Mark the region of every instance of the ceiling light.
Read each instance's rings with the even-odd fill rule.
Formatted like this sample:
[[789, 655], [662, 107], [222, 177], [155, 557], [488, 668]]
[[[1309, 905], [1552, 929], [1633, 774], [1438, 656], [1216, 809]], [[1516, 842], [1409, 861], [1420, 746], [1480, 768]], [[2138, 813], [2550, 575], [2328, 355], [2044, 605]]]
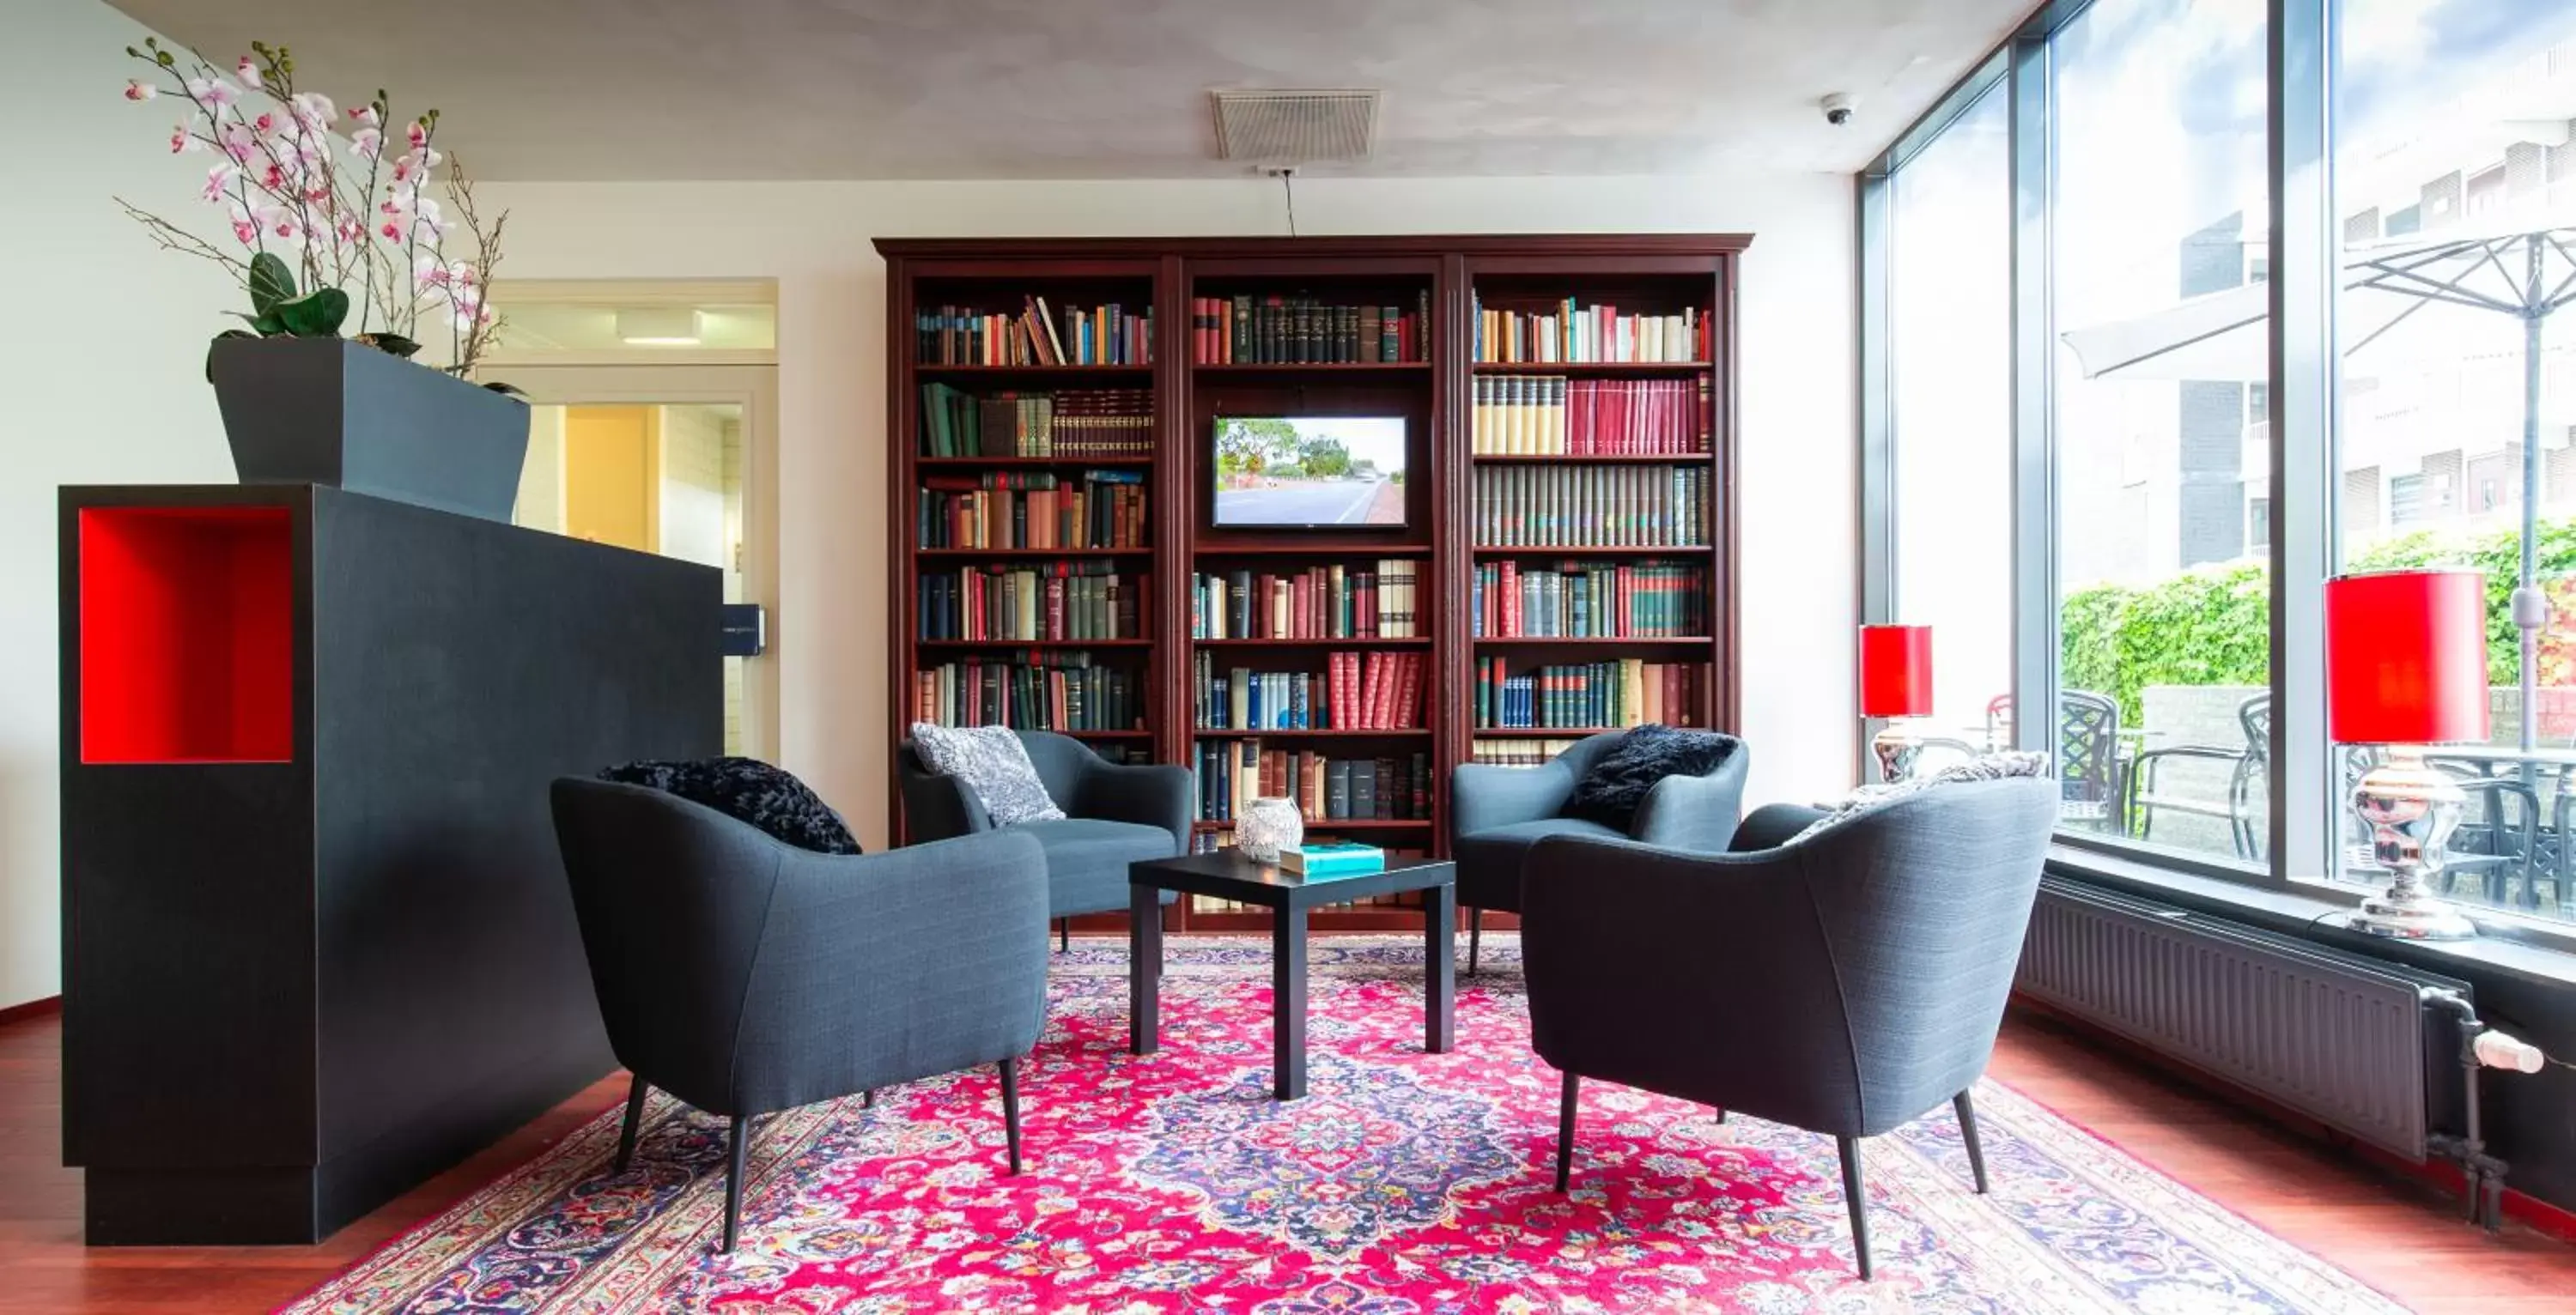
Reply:
[[702, 327], [698, 310], [686, 307], [650, 307], [618, 310], [615, 316], [617, 334], [624, 344], [637, 346], [696, 346], [702, 342]]

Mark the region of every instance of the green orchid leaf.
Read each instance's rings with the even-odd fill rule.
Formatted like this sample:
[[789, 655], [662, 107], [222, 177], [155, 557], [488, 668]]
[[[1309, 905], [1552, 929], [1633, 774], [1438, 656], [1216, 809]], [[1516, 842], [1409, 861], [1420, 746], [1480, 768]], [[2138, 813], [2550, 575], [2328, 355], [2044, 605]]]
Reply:
[[296, 297], [297, 290], [293, 272], [283, 259], [274, 253], [262, 252], [252, 258], [249, 269], [248, 286], [255, 312], [265, 317], [280, 302]]
[[299, 297], [277, 303], [273, 311], [288, 334], [299, 337], [327, 337], [336, 335], [350, 310], [350, 301], [346, 293], [336, 288], [320, 288]]
[[402, 335], [384, 332], [373, 332], [359, 335], [357, 341], [400, 358], [410, 358], [421, 349], [421, 344]]

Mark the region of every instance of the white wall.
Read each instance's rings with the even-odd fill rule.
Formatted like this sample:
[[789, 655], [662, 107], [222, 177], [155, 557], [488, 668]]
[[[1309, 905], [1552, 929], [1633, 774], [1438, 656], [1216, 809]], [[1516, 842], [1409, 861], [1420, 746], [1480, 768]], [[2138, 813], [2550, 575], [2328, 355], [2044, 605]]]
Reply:
[[0, 233], [0, 286], [8, 290], [10, 329], [0, 347], [0, 396], [10, 400], [0, 432], [0, 613], [0, 798], [0, 1007], [55, 994], [59, 988], [57, 577], [57, 485], [112, 482], [230, 482], [233, 472], [202, 366], [206, 345], [239, 294], [215, 265], [159, 251], [115, 206], [117, 194], [183, 223], [212, 214], [196, 200], [209, 156], [168, 156], [166, 140], [178, 116], [167, 101], [131, 104], [120, 93], [134, 66], [122, 53], [146, 31], [94, 0], [0, 0], [11, 73], [0, 81], [0, 121], [26, 125]]
[[[884, 842], [892, 729], [886, 704], [887, 570], [883, 534], [885, 287], [872, 236], [1284, 234], [1277, 184], [1251, 180], [1208, 182], [636, 184], [493, 184], [488, 201], [510, 210], [507, 274], [518, 279], [772, 277], [779, 281], [781, 575], [773, 654], [781, 664], [782, 760], [853, 818], [866, 844]], [[1854, 468], [1854, 268], [1849, 179], [1825, 174], [1774, 174], [1755, 177], [1311, 180], [1297, 187], [1300, 232], [1753, 231], [1741, 295], [1744, 706], [1756, 800], [1812, 798], [1853, 781]]]

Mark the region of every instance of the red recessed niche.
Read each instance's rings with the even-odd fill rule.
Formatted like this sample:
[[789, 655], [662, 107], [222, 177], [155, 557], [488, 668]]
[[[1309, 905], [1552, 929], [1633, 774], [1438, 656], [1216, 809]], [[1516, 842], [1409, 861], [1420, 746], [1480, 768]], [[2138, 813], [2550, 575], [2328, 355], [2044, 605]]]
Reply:
[[93, 507], [79, 512], [79, 600], [80, 752], [83, 763], [279, 762], [291, 760], [293, 745], [292, 524], [286, 507]]

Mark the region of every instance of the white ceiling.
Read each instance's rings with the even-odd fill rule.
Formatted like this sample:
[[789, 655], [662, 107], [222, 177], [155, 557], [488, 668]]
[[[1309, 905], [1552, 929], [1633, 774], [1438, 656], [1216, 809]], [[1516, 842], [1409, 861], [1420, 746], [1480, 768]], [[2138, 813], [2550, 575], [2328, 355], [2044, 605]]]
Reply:
[[[1717, 167], [1856, 170], [2017, 21], [2033, 0], [459, 0], [380, 4], [332, 0], [110, 0], [121, 10], [229, 67], [254, 37], [293, 49], [301, 84], [347, 102], [386, 86], [400, 111], [441, 107], [444, 139], [480, 176], [503, 180], [1238, 177], [1248, 167], [1215, 160], [1206, 91], [1221, 87], [1373, 87], [1385, 92], [1375, 159], [1312, 172], [1423, 176], [1679, 173]], [[1837, 90], [1860, 98], [1852, 124], [1826, 127], [1816, 101]]]

